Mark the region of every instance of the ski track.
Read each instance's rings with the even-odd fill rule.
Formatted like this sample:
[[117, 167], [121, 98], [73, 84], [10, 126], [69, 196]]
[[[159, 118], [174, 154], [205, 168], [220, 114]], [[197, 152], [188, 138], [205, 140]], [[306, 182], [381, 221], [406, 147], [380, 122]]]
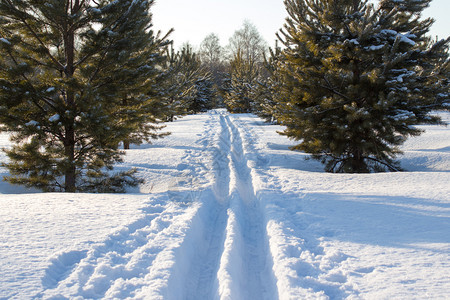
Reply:
[[[347, 283], [347, 276], [339, 272], [340, 265], [350, 257], [337, 250], [328, 251], [321, 246], [321, 240], [309, 230], [321, 220], [308, 217], [297, 217], [302, 215], [301, 205], [302, 199], [302, 194], [289, 195], [283, 192], [278, 178], [269, 172], [270, 159], [263, 156], [259, 150], [262, 146], [258, 142], [258, 135], [254, 132], [238, 117], [235, 122], [245, 140], [244, 148], [249, 155], [249, 162], [252, 166], [251, 173], [255, 180], [256, 184], [258, 202], [263, 206], [262, 212], [267, 221], [267, 237], [270, 248], [269, 252], [273, 258], [273, 271], [277, 286], [279, 299], [334, 299], [359, 298], [359, 293], [353, 289], [352, 285]], [[289, 206], [289, 202], [301, 203], [293, 208]], [[323, 236], [332, 236], [333, 232], [326, 232]]]
[[[211, 140], [206, 144], [213, 145], [210, 150], [212, 157], [212, 185], [204, 190], [200, 199], [203, 205], [195, 219], [185, 242], [191, 245], [196, 245], [195, 251], [186, 251], [194, 255], [184, 255], [176, 262], [182, 265], [190, 264], [185, 276], [185, 292], [174, 295], [174, 299], [276, 299], [276, 287], [273, 275], [271, 258], [268, 252], [268, 243], [265, 232], [265, 226], [260, 208], [254, 193], [253, 182], [245, 155], [241, 135], [227, 113], [212, 114], [205, 129], [209, 133]], [[179, 279], [174, 277], [172, 282], [174, 290]]]
[[[228, 211], [229, 218], [227, 229], [227, 236], [231, 239], [229, 244], [235, 243], [235, 250], [231, 247], [224, 251], [224, 256], [229, 255], [232, 261], [234, 255], [235, 262], [230, 266], [223, 264], [221, 270], [225, 278], [230, 278], [230, 286], [227, 290], [237, 294], [231, 295], [230, 299], [238, 299], [238, 294], [244, 299], [274, 299], [276, 292], [275, 282], [272, 271], [273, 263], [269, 254], [269, 248], [263, 215], [255, 193], [252, 175], [243, 145], [241, 134], [228, 114], [221, 121], [222, 127], [227, 127], [230, 133], [230, 167], [231, 171], [230, 194], [230, 207]], [[237, 265], [242, 266], [242, 270], [234, 269]], [[236, 241], [230, 238], [236, 236]], [[223, 284], [228, 283], [224, 279]]]
[[186, 285], [186, 295], [185, 299], [215, 299], [219, 298], [218, 290], [219, 282], [216, 275], [218, 271], [221, 254], [224, 249], [224, 240], [227, 221], [227, 208], [229, 204], [228, 198], [230, 178], [228, 154], [230, 150], [229, 135], [227, 128], [217, 126], [218, 119], [222, 120], [222, 116], [218, 114], [210, 114], [208, 123], [205, 132], [213, 133], [215, 129], [220, 128], [216, 135], [210, 136], [211, 139], [209, 143], [212, 147], [211, 156], [212, 154], [212, 187], [204, 192], [202, 199], [203, 205], [201, 213], [199, 217], [202, 223], [200, 239], [195, 240], [198, 246], [196, 253], [192, 260], [191, 268], [188, 273]]
[[[267, 171], [269, 162], [259, 150], [258, 137], [240, 118], [223, 111], [210, 111], [197, 143], [201, 148], [187, 150], [181, 166], [184, 176], [176, 190], [152, 195], [140, 219], [110, 235], [104, 242], [87, 249], [68, 251], [51, 260], [42, 281], [44, 289], [35, 298], [56, 299], [83, 298], [188, 299], [318, 299], [339, 298], [355, 294], [347, 287], [342, 287], [346, 280], [341, 273], [329, 278], [329, 282], [314, 278], [322, 278], [341, 262], [346, 259], [344, 254], [336, 253], [326, 254], [315, 236], [308, 236], [306, 229], [285, 221], [292, 219], [282, 200], [286, 198], [277, 182]], [[305, 236], [292, 236], [293, 228], [298, 232]], [[210, 160], [210, 166], [201, 159], [205, 156]], [[206, 178], [194, 178], [199, 175]]]

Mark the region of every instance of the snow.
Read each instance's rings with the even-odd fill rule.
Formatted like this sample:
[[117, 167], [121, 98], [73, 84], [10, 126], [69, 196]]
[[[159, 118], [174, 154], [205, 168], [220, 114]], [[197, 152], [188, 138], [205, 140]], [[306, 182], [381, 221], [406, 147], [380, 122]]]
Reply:
[[373, 45], [369, 47], [368, 46], [368, 50], [373, 51], [377, 51], [385, 47], [385, 45]]
[[6, 44], [11, 45], [11, 42], [5, 38], [0, 38], [0, 42], [2, 42]]
[[[283, 127], [266, 124], [251, 114], [229, 114], [221, 109], [203, 114], [185, 117], [167, 125], [168, 137], [127, 150], [125, 162], [117, 166], [118, 171], [135, 166], [146, 183], [126, 194], [79, 194], [43, 193], [0, 182], [0, 299], [49, 298], [163, 299], [445, 299], [450, 289], [448, 271], [450, 267], [450, 154], [450, 129], [442, 126], [419, 126], [426, 131], [422, 136], [409, 139], [402, 148], [405, 154], [400, 157], [405, 172], [372, 174], [325, 174], [317, 161], [305, 160], [306, 154], [288, 150], [294, 143], [277, 134]], [[0, 147], [10, 147], [7, 134], [0, 134]], [[450, 121], [450, 113], [441, 113], [445, 121]], [[6, 161], [5, 153], [0, 153], [0, 160]], [[0, 168], [1, 175], [7, 175], [7, 170]]]
[[405, 120], [414, 118], [415, 116], [413, 112], [402, 110], [397, 110], [395, 116], [392, 117], [396, 119], [397, 120]]
[[398, 32], [394, 30], [390, 30], [385, 29], [380, 31], [380, 33], [383, 35], [390, 36], [394, 37], [399, 40], [399, 42], [405, 43], [410, 45], [411, 46], [415, 46], [416, 43], [411, 39], [413, 39], [417, 37], [416, 35], [410, 33], [404, 34], [398, 33]]
[[49, 118], [50, 123], [51, 122], [56, 122], [60, 120], [60, 115], [58, 114], [56, 114], [52, 116]]
[[406, 36], [401, 34], [400, 35], [399, 33], [398, 38], [401, 40], [399, 41], [410, 45], [411, 46], [415, 46], [416, 43], [412, 40]]
[[95, 14], [101, 14], [101, 10], [95, 7], [90, 7], [89, 10], [90, 11], [94, 13]]
[[39, 123], [36, 121], [32, 120], [28, 122], [24, 125], [27, 126], [37, 126]]
[[380, 31], [381, 34], [388, 35], [392, 35], [396, 36], [398, 35], [397, 31], [394, 30], [384, 29]]

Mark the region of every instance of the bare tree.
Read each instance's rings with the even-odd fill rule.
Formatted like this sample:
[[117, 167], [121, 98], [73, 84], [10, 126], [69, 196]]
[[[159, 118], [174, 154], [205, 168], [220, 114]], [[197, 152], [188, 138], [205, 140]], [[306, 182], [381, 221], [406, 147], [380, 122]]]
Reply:
[[228, 47], [228, 54], [230, 63], [227, 83], [224, 95], [224, 101], [228, 109], [232, 112], [242, 113], [243, 112], [250, 112], [254, 111], [254, 97], [258, 84], [258, 79], [263, 71], [263, 67], [265, 54], [267, 48], [266, 43], [259, 33], [256, 27], [248, 21], [244, 21], [242, 28], [236, 31], [230, 39]]
[[199, 53], [203, 68], [209, 72], [213, 84], [214, 94], [215, 94], [212, 100], [212, 107], [219, 107], [223, 106], [223, 97], [221, 94], [226, 76], [227, 71], [227, 67], [225, 55], [225, 49], [221, 46], [219, 37], [214, 33], [212, 33], [205, 37], [205, 39], [201, 42]]
[[200, 46], [200, 52], [199, 50], [200, 57], [203, 63], [207, 65], [220, 65], [223, 61], [224, 50], [220, 43], [219, 37], [214, 33], [212, 33], [205, 37]]
[[230, 57], [234, 57], [239, 53], [241, 54], [243, 59], [251, 63], [256, 63], [263, 62], [264, 58], [264, 54], [267, 49], [267, 44], [260, 34], [255, 26], [250, 22], [247, 19], [243, 24], [242, 28], [236, 31], [230, 39], [228, 47]]

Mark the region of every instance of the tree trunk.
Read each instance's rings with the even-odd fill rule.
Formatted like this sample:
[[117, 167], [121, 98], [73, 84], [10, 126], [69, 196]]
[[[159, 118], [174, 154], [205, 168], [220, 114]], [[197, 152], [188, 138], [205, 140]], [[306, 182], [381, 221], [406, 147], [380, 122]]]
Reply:
[[[125, 150], [131, 149], [130, 148], [130, 141], [128, 139], [124, 139], [126, 140], [123, 140], [123, 146]], [[126, 96], [124, 98], [123, 96], [122, 103], [125, 108], [126, 106], [127, 108], [128, 102]]]
[[75, 154], [75, 136], [73, 128], [70, 127], [66, 129], [66, 139], [64, 147], [65, 147], [65, 154], [67, 161], [67, 165], [65, 171], [65, 192], [76, 192], [76, 177]]
[[352, 172], [359, 173], [368, 173], [368, 169], [361, 152], [359, 149], [354, 149], [356, 150], [353, 150], [350, 164], [352, 171]]
[[[65, 137], [64, 141], [65, 153], [67, 164], [65, 168], [65, 192], [76, 192], [76, 176], [75, 153], [75, 139], [74, 118], [69, 117], [65, 126]], [[66, 25], [64, 37], [64, 46], [66, 63], [65, 74], [66, 78], [72, 78], [75, 71], [74, 65], [75, 53], [75, 34], [72, 21], [68, 18], [69, 21], [64, 25]], [[66, 105], [71, 115], [75, 110], [75, 92], [71, 86], [68, 86], [66, 92]], [[72, 7], [70, 7], [70, 13], [73, 14], [79, 9], [79, 0], [75, 0]]]

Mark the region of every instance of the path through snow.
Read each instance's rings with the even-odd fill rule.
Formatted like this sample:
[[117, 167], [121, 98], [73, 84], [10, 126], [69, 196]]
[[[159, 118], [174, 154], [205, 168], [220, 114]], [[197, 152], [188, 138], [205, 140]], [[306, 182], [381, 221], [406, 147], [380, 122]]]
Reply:
[[[444, 164], [448, 161], [446, 148], [441, 146], [432, 154], [442, 162], [432, 172], [395, 174], [341, 175], [322, 173], [320, 164], [303, 160], [304, 154], [288, 151], [289, 142], [275, 134], [274, 126], [265, 125], [252, 115], [232, 115], [223, 110], [214, 110], [203, 115], [187, 117], [172, 124], [177, 132], [159, 145], [131, 149], [126, 157], [130, 166], [135, 166], [151, 181], [137, 194], [128, 194], [121, 197], [144, 197], [142, 190], [149, 193], [139, 213], [125, 225], [95, 243], [80, 243], [52, 257], [42, 275], [42, 289], [26, 296], [48, 299], [100, 298], [111, 299], [328, 299], [363, 299], [408, 298], [420, 295], [442, 298], [450, 286], [450, 280], [445, 275], [450, 265], [450, 235], [446, 229], [450, 226], [450, 205], [448, 182], [450, 175]], [[18, 291], [2, 291], [0, 285], [0, 298], [24, 298]], [[25, 223], [5, 218], [13, 229]], [[429, 153], [416, 151], [410, 155], [432, 157]], [[10, 279], [7, 286], [15, 286]], [[413, 157], [407, 163], [414, 164]]]
[[[197, 144], [203, 144], [203, 149], [191, 152], [184, 158], [186, 166], [192, 166], [196, 157], [202, 152], [212, 157], [211, 183], [199, 192], [189, 191], [197, 195], [197, 199], [187, 199], [168, 201], [166, 205], [150, 206], [143, 217], [110, 237], [102, 244], [92, 249], [78, 253], [63, 253], [50, 264], [44, 279], [45, 290], [37, 295], [43, 297], [124, 298], [128, 297], [154, 299], [158, 298], [171, 299], [275, 299], [278, 293], [272, 268], [273, 264], [267, 236], [265, 219], [254, 190], [252, 173], [244, 148], [241, 134], [231, 116], [224, 111], [211, 112]], [[74, 259], [64, 259], [70, 255]]]

